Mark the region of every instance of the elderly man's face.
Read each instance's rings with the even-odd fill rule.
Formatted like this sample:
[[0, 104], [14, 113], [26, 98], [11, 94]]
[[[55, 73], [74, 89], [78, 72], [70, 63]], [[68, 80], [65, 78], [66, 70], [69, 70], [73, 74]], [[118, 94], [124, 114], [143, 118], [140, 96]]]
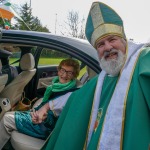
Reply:
[[122, 38], [114, 35], [110, 35], [100, 40], [96, 43], [96, 48], [99, 56], [100, 62], [100, 67], [104, 70], [109, 74], [114, 76], [118, 74], [120, 71], [125, 61], [126, 45], [126, 41]]
[[[126, 42], [120, 37], [112, 35], [111, 35], [109, 36], [108, 36], [100, 40], [96, 43], [96, 48], [98, 52], [99, 56], [99, 58], [102, 58], [103, 57], [105, 52], [109, 52], [113, 49], [119, 50], [122, 51], [123, 54], [125, 54], [126, 50]], [[107, 59], [105, 60], [110, 59], [116, 59], [117, 57], [117, 53], [110, 53], [111, 54], [106, 56], [105, 58]]]

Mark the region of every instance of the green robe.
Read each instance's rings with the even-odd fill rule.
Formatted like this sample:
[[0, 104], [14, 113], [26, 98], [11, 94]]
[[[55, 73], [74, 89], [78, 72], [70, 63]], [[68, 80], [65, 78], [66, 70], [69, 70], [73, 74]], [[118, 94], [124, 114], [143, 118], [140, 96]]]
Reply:
[[[148, 146], [150, 145], [150, 48], [147, 48], [141, 53], [136, 65], [131, 82], [128, 94], [126, 106], [125, 117], [124, 130], [122, 138], [123, 138], [123, 144], [121, 149], [126, 150], [148, 150]], [[49, 140], [42, 149], [51, 150], [82, 150], [84, 147], [86, 139], [90, 117], [93, 100], [96, 85], [97, 81], [97, 76], [79, 90], [73, 93], [70, 97], [63, 111]], [[109, 103], [117, 82], [118, 77], [114, 77], [106, 76], [104, 80], [102, 92], [101, 97], [100, 107], [103, 107], [103, 114], [100, 121], [99, 125], [95, 133], [93, 133], [91, 140], [87, 149], [90, 150], [96, 150], [97, 148], [98, 141], [101, 131], [103, 125], [103, 121], [105, 117], [105, 113]]]

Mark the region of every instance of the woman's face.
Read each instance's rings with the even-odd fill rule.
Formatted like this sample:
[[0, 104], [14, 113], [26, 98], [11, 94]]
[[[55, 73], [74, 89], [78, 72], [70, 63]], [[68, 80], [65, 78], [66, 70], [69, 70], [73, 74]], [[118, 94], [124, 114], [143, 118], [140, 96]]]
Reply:
[[59, 82], [62, 83], [66, 83], [73, 79], [74, 79], [74, 73], [73, 75], [74, 69], [72, 66], [68, 66], [65, 65], [61, 66], [60, 70], [59, 68], [58, 70]]

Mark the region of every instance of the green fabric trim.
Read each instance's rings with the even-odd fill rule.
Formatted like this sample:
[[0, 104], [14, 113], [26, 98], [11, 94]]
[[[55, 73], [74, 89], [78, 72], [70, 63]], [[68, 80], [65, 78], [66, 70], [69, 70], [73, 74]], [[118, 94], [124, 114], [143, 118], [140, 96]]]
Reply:
[[91, 15], [89, 15], [87, 20], [85, 32], [86, 36], [89, 42], [90, 41], [91, 41], [92, 34], [94, 30], [94, 28]]
[[3, 5], [7, 6], [11, 6], [11, 3], [8, 2]]
[[74, 87], [75, 87], [76, 83], [76, 80], [72, 80], [69, 82], [63, 84], [59, 82], [59, 77], [57, 77], [52, 80], [52, 85], [48, 86], [46, 90], [43, 98], [43, 102], [47, 102], [49, 98], [53, 91], [54, 92], [59, 92], [68, 90]]

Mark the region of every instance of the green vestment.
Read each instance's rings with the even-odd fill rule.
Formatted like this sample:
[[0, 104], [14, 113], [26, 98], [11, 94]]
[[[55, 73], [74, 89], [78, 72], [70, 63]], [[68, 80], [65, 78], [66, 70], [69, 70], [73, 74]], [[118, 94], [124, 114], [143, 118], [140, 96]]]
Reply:
[[[125, 116], [122, 139], [122, 143], [121, 149], [126, 150], [147, 150], [150, 143], [150, 48], [146, 48], [140, 55], [135, 68], [129, 89], [127, 97]], [[50, 138], [43, 148], [47, 150], [83, 150], [87, 139], [88, 126], [90, 119], [91, 112], [94, 95], [95, 90], [97, 81], [97, 77], [95, 77], [85, 85], [79, 90], [73, 93], [70, 97], [60, 117]], [[99, 137], [101, 134], [102, 129], [106, 111], [110, 101], [110, 99], [114, 91], [115, 87], [117, 83], [118, 77], [114, 77], [106, 76], [104, 80], [103, 87], [100, 99], [101, 99], [100, 105], [103, 109], [103, 113], [97, 128], [96, 132], [93, 132], [93, 134], [87, 149], [90, 150], [96, 150], [97, 148]]]

